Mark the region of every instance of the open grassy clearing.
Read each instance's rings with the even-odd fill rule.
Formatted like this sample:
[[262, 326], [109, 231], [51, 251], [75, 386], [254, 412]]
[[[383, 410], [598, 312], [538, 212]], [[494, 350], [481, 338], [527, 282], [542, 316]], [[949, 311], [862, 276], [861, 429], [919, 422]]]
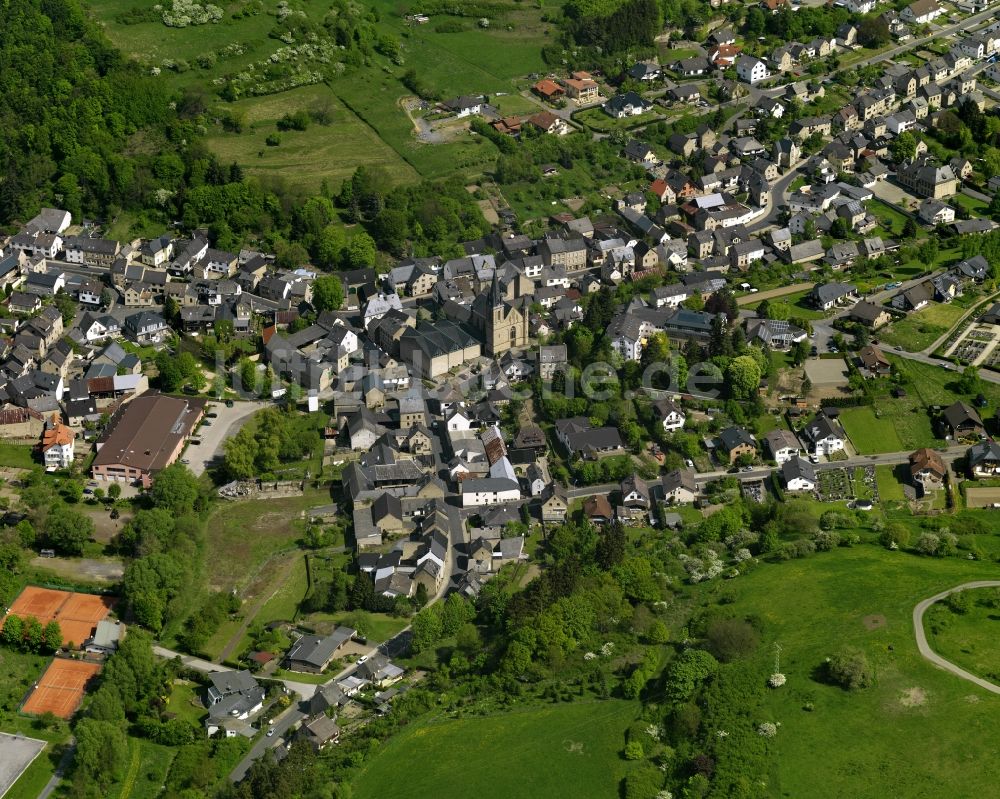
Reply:
[[[772, 304], [783, 303], [791, 306], [791, 313], [793, 317], [810, 320], [825, 319], [830, 313], [818, 310], [809, 301], [811, 289], [782, 296], [768, 301]], [[755, 310], [761, 301], [757, 301], [743, 305], [741, 307]]]
[[905, 351], [916, 352], [924, 350], [945, 333], [966, 313], [964, 308], [953, 304], [931, 303], [927, 307], [911, 313], [903, 319], [894, 322], [880, 333], [881, 339], [890, 345], [902, 347]]
[[241, 587], [253, 580], [260, 567], [274, 554], [294, 547], [302, 532], [300, 520], [304, 511], [313, 506], [330, 503], [329, 490], [308, 488], [303, 496], [281, 499], [240, 501], [220, 503], [208, 521], [208, 558], [211, 586], [222, 591]]
[[903, 501], [905, 498], [902, 485], [895, 475], [893, 467], [889, 466], [876, 466], [876, 481], [879, 491], [880, 498], [883, 502], [896, 501]]
[[860, 407], [844, 410], [840, 416], [840, 420], [859, 454], [867, 455], [876, 453], [901, 451], [904, 447], [894, 425], [889, 420], [880, 418], [872, 407]]
[[15, 444], [4, 440], [0, 440], [0, 466], [30, 469], [41, 464], [34, 460], [31, 446]]
[[980, 200], [960, 192], [951, 197], [949, 201], [952, 205], [964, 207], [973, 217], [988, 217], [988, 204]]
[[[610, 700], [535, 707], [488, 717], [428, 721], [412, 725], [391, 740], [363, 768], [353, 786], [356, 798], [401, 799], [418, 796], [433, 796], [448, 799], [470, 796], [470, 778], [468, 767], [469, 760], [485, 762], [501, 758], [506, 766], [490, 770], [489, 779], [477, 780], [476, 794], [486, 797], [573, 796], [579, 799], [618, 796], [618, 784], [630, 767], [621, 757], [625, 729], [637, 717], [637, 703]], [[413, 764], [419, 761], [422, 767], [414, 769]]]
[[176, 748], [160, 745], [145, 739], [129, 739], [138, 742], [139, 752], [139, 766], [135, 773], [135, 778], [131, 785], [127, 799], [155, 799], [162, 794], [164, 784], [172, 764], [178, 752]]
[[201, 702], [199, 686], [189, 681], [175, 681], [167, 703], [167, 712], [174, 714], [179, 718], [188, 722], [199, 727], [207, 712]]
[[393, 637], [409, 624], [410, 619], [381, 613], [372, 613], [360, 610], [354, 611], [342, 611], [334, 613], [318, 612], [306, 615], [299, 620], [300, 626], [322, 632], [331, 632], [336, 626], [343, 625], [357, 629], [359, 633], [373, 642], [381, 642]]
[[[251, 175], [279, 177], [315, 193], [325, 180], [334, 190], [361, 165], [383, 166], [393, 180], [399, 183], [416, 180], [418, 174], [366, 124], [338, 100], [327, 85], [317, 85], [297, 89], [266, 97], [242, 99], [231, 104], [231, 111], [245, 115], [246, 126], [242, 133], [225, 133], [218, 129], [206, 140], [223, 163], [237, 162]], [[280, 146], [272, 147], [265, 144], [267, 136], [277, 131], [276, 123], [283, 115], [318, 108], [328, 109], [333, 118], [330, 125], [311, 124], [305, 131], [282, 131]]]
[[[886, 353], [888, 360], [896, 364], [901, 373], [905, 375], [908, 392], [917, 394], [925, 406], [936, 405], [948, 405], [959, 399], [968, 401], [972, 398], [957, 392], [958, 373], [938, 366], [900, 358]], [[984, 419], [993, 414], [991, 410], [1000, 407], [1000, 385], [984, 382], [980, 390], [987, 401], [987, 408], [979, 410]]]
[[[736, 601], [725, 606], [726, 614], [761, 617], [766, 631], [757, 664], [763, 681], [774, 668], [773, 643], [781, 644], [780, 670], [788, 676], [787, 685], [769, 694], [762, 719], [782, 723], [773, 749], [775, 761], [770, 777], [770, 796], [809, 796], [819, 795], [836, 797], [935, 796], [989, 795], [993, 788], [990, 772], [999, 759], [989, 733], [993, 728], [1000, 699], [934, 667], [917, 653], [911, 622], [912, 607], [923, 598], [961, 582], [995, 575], [994, 565], [953, 559], [929, 559], [869, 546], [862, 546], [764, 568], [726, 584], [705, 585], [708, 594], [732, 596]], [[824, 659], [846, 645], [864, 650], [875, 669], [876, 685], [853, 694], [813, 679]]]
[[886, 231], [896, 235], [900, 234], [906, 221], [906, 217], [899, 211], [885, 203], [876, 199], [867, 202], [867, 209], [878, 221], [880, 226]]
[[1000, 610], [991, 606], [993, 599], [997, 596], [996, 589], [975, 589], [962, 593], [968, 595], [969, 608], [964, 612], [956, 612], [950, 608], [947, 601], [936, 602], [925, 614], [924, 623], [929, 642], [934, 650], [943, 657], [976, 675], [995, 682], [1000, 681]]

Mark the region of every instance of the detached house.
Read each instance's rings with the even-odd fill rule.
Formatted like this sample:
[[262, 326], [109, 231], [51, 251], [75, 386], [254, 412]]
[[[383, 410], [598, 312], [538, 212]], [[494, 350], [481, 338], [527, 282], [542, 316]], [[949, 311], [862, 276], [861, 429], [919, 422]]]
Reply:
[[825, 412], [821, 412], [803, 427], [802, 433], [810, 446], [810, 450], [817, 455], [828, 457], [834, 453], [845, 449], [847, 436], [839, 422], [829, 416]]
[[794, 492], [815, 490], [817, 483], [816, 473], [812, 463], [796, 455], [783, 463], [781, 470], [782, 483], [787, 491]]
[[801, 449], [800, 443], [795, 435], [786, 429], [775, 429], [765, 435], [764, 440], [766, 451], [770, 458], [780, 465], [798, 456]]
[[770, 73], [765, 62], [758, 58], [752, 56], [742, 55], [736, 61], [736, 67], [739, 78], [743, 81], [750, 84], [756, 84], [768, 78]]
[[984, 440], [969, 448], [966, 454], [966, 462], [972, 478], [994, 478], [1000, 475], [1000, 443], [990, 440]]
[[940, 455], [934, 450], [922, 447], [909, 455], [909, 467], [912, 483], [924, 494], [941, 488], [947, 473], [947, 469]]
[[141, 311], [125, 318], [123, 329], [125, 336], [137, 344], [144, 345], [160, 343], [166, 339], [171, 333], [170, 327], [160, 314], [149, 311]]
[[957, 401], [942, 412], [942, 421], [945, 431], [951, 439], [956, 440], [985, 437], [985, 429], [981, 418], [976, 410], [963, 401]]

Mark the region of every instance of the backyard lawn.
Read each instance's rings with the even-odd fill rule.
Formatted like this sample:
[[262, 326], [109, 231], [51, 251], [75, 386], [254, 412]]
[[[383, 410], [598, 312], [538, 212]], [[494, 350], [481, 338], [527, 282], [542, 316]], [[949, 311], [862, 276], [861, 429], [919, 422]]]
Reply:
[[902, 485], [897, 478], [892, 466], [876, 466], [876, 481], [879, 491], [880, 500], [883, 502], [898, 501], [902, 502], [905, 498]]
[[490, 768], [488, 778], [476, 780], [475, 794], [484, 797], [541, 797], [570, 796], [582, 799], [618, 796], [620, 781], [630, 768], [621, 756], [626, 728], [637, 718], [639, 704], [618, 699], [524, 708], [499, 715], [453, 720], [435, 720], [413, 724], [385, 744], [375, 756], [368, 760], [354, 783], [355, 799], [404, 799], [433, 796], [442, 799], [463, 799], [470, 795], [469, 762], [503, 762], [499, 768]]
[[964, 315], [965, 309], [955, 304], [931, 303], [927, 307], [911, 313], [903, 319], [892, 323], [889, 327], [880, 332], [881, 339], [889, 345], [902, 347], [905, 351], [916, 352], [924, 350], [945, 333]]
[[857, 452], [863, 455], [902, 451], [904, 447], [894, 425], [887, 418], [879, 418], [878, 412], [870, 406], [847, 409], [841, 413], [840, 419]]

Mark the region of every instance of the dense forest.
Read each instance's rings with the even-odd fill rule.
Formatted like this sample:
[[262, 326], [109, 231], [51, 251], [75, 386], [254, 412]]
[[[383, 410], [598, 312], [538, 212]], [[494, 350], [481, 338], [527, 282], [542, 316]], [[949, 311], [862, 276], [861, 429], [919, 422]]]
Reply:
[[[0, 224], [30, 216], [42, 203], [58, 203], [77, 214], [100, 212], [112, 206], [129, 207], [142, 203], [153, 185], [155, 160], [152, 153], [172, 150], [171, 139], [184, 137], [165, 91], [123, 58], [90, 23], [77, 0], [12, 0], [4, 4], [0, 29], [0, 128], [6, 133], [0, 139]], [[137, 157], [134, 146], [139, 132], [155, 133], [145, 144], [146, 157]]]
[[[234, 251], [249, 243], [276, 252], [278, 265], [291, 268], [309, 262], [328, 269], [374, 266], [378, 246], [395, 254], [457, 253], [456, 242], [482, 235], [487, 225], [460, 181], [425, 184], [398, 191], [384, 170], [361, 168], [342, 188], [324, 186], [319, 195], [310, 197], [285, 182], [247, 179], [238, 164], [224, 165], [208, 149], [200, 133], [211, 119], [203, 96], [194, 91], [175, 95], [112, 47], [76, 0], [12, 0], [4, 6], [0, 38], [0, 126], [6, 133], [0, 140], [0, 225], [12, 230], [47, 204], [67, 209], [78, 220], [84, 217], [113, 220], [122, 211], [130, 212], [145, 229], [166, 228], [178, 219], [186, 231], [205, 226], [213, 246]], [[365, 46], [384, 51], [389, 45], [376, 39]]]

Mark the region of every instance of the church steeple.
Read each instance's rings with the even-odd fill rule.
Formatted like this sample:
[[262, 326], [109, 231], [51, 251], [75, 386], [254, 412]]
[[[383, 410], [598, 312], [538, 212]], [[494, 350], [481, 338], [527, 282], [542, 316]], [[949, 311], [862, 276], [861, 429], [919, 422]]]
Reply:
[[495, 309], [501, 307], [503, 304], [503, 293], [499, 278], [498, 269], [494, 268], [493, 277], [490, 293], [490, 300], [491, 306]]

